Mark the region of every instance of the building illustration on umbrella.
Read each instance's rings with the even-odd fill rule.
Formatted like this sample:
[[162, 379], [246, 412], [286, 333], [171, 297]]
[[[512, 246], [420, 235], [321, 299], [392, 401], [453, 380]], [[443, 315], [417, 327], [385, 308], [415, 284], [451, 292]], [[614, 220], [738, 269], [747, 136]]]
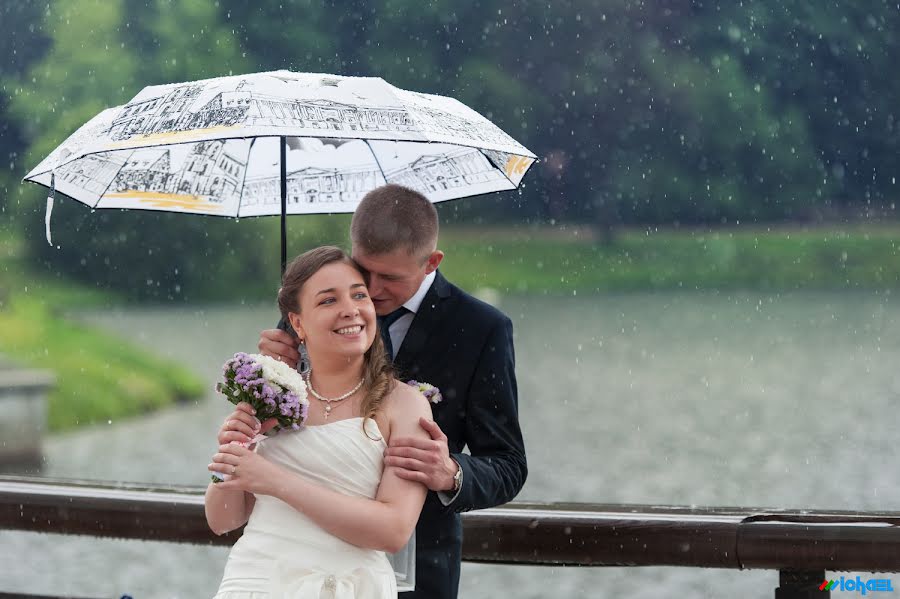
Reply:
[[126, 105], [108, 132], [112, 139], [123, 140], [138, 136], [246, 125], [258, 125], [274, 127], [299, 127], [317, 130], [350, 131], [408, 131], [413, 129], [409, 114], [403, 109], [388, 107], [361, 107], [328, 100], [294, 100], [270, 95], [253, 93], [245, 80], [233, 91], [221, 93], [197, 107], [203, 87], [196, 84], [181, 86], [162, 96]]
[[243, 180], [246, 163], [245, 159], [230, 155], [226, 150], [226, 140], [213, 140], [194, 144], [187, 157], [178, 164], [172, 165], [172, 149], [152, 149], [134, 152], [112, 182], [113, 193], [124, 193], [130, 191], [158, 192], [201, 196], [207, 196], [213, 201], [217, 198], [222, 201], [238, 193]]
[[[377, 167], [360, 167], [353, 169], [320, 168], [309, 166], [287, 173], [287, 202], [289, 206], [304, 203], [308, 204], [327, 203], [358, 203], [367, 191], [375, 187], [380, 176]], [[256, 205], [276, 205], [280, 202], [279, 195], [280, 177], [276, 174], [248, 178], [244, 187], [244, 204], [249, 206]]]
[[502, 180], [504, 175], [479, 151], [467, 149], [460, 149], [447, 154], [424, 155], [408, 165], [385, 173], [387, 181], [417, 190], [427, 196], [432, 192], [448, 190], [465, 186]]
[[[351, 97], [359, 102], [353, 104], [325, 98], [295, 98], [273, 95], [244, 78], [231, 91], [216, 91], [217, 80], [162, 87], [162, 95], [146, 98], [136, 98], [124, 106], [107, 131], [110, 138], [119, 141], [141, 136], [150, 136], [201, 130], [216, 130], [221, 128], [259, 126], [277, 129], [300, 128], [318, 132], [331, 131], [347, 133], [405, 133], [420, 131], [453, 138], [463, 135], [476, 141], [506, 143], [513, 140], [498, 128], [460, 115], [441, 107], [439, 97], [401, 90], [403, 105], [373, 104], [356, 92]], [[319, 86], [339, 89], [343, 79], [335, 83]]]
[[134, 198], [143, 200], [155, 207], [165, 207], [169, 202], [200, 209], [205, 202], [209, 211], [214, 212], [215, 206], [237, 201], [243, 184], [249, 143], [245, 140], [210, 140], [191, 144], [159, 148], [149, 148], [123, 152], [107, 152], [88, 156], [81, 160], [65, 164], [56, 171], [59, 185], [70, 184], [82, 187], [109, 198]]

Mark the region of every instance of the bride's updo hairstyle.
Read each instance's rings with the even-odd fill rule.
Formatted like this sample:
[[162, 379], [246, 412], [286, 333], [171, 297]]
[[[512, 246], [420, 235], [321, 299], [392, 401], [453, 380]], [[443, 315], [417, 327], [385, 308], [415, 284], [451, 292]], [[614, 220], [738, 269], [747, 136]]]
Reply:
[[[290, 322], [288, 313], [300, 314], [299, 296], [306, 282], [322, 268], [332, 263], [344, 263], [357, 270], [368, 285], [368, 274], [340, 248], [333, 246], [322, 246], [306, 252], [295, 258], [286, 268], [277, 300], [284, 322]], [[364, 384], [366, 395], [361, 406], [362, 417], [371, 418], [379, 411], [384, 399], [394, 384], [394, 373], [381, 337], [376, 333], [372, 344], [364, 355]]]

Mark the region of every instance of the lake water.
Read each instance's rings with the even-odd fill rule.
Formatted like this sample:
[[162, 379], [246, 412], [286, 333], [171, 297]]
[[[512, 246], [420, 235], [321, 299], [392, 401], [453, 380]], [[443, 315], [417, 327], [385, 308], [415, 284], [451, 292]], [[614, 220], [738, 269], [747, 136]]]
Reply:
[[[521, 418], [531, 471], [520, 500], [878, 510], [900, 510], [900, 473], [897, 469], [896, 410], [900, 387], [900, 304], [890, 293], [703, 294], [669, 293], [563, 297], [503, 297], [498, 304], [515, 322]], [[216, 590], [227, 549], [0, 532], [0, 590], [96, 597], [130, 594], [139, 599], [209, 597]], [[47, 438], [45, 475], [205, 486], [207, 462], [215, 447], [215, 433], [230, 405], [211, 394], [204, 400], [140, 418]], [[778, 573], [665, 568], [566, 568], [510, 567], [463, 564], [461, 597], [486, 599], [514, 595], [519, 599], [554, 597], [772, 597]], [[234, 350], [254, 351], [259, 330], [275, 323], [274, 307], [232, 307], [139, 309], [81, 316], [85, 320], [126, 336], [189, 365], [213, 384], [222, 363]]]

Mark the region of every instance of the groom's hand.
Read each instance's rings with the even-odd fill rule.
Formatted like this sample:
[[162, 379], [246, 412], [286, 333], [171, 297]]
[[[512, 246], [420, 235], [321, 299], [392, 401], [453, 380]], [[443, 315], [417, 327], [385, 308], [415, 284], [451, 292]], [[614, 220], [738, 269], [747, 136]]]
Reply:
[[280, 329], [271, 329], [262, 331], [258, 345], [260, 353], [279, 360], [287, 364], [295, 369], [299, 358], [299, 353], [297, 350], [297, 340], [288, 333]]
[[425, 418], [420, 418], [419, 424], [431, 437], [431, 441], [407, 437], [392, 438], [389, 446], [385, 453], [385, 465], [395, 467], [397, 475], [401, 478], [423, 483], [429, 490], [437, 492], [453, 490], [454, 484], [453, 478], [460, 466], [450, 457], [447, 438], [436, 423]]

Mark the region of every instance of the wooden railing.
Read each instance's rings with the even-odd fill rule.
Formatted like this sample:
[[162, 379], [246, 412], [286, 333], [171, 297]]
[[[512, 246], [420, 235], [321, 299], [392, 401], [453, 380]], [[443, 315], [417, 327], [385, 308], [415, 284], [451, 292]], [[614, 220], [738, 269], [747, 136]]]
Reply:
[[[830, 597], [829, 591], [818, 589], [828, 571], [900, 572], [900, 512], [798, 511], [738, 508], [692, 508], [668, 506], [514, 503], [507, 506], [464, 514], [463, 560], [499, 564], [590, 566], [675, 566], [709, 568], [768, 569], [780, 571], [776, 599]], [[203, 489], [120, 485], [0, 476], [0, 528], [70, 535], [84, 535], [199, 544], [230, 545], [240, 536], [239, 530], [219, 537], [209, 531], [203, 511]]]

